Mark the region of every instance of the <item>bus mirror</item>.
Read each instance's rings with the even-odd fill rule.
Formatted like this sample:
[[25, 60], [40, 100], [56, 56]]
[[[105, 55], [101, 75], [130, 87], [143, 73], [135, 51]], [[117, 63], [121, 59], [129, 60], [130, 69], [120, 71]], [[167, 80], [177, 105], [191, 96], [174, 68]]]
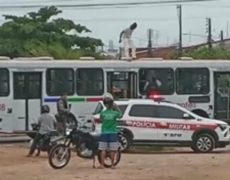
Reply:
[[71, 110], [71, 106], [72, 106], [70, 103], [68, 109]]

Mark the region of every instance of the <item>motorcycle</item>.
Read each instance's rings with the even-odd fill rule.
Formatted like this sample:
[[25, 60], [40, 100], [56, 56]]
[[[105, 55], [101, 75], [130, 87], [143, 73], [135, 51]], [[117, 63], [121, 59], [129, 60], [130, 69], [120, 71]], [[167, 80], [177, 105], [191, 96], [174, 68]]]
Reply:
[[[51, 149], [54, 145], [57, 145], [57, 142], [62, 139], [64, 138], [62, 137], [61, 137], [57, 131], [52, 131], [52, 132], [45, 134], [40, 138], [37, 144], [36, 149], [36, 156], [39, 156], [41, 151], [43, 151], [49, 153]], [[32, 129], [32, 131], [29, 131], [25, 133], [32, 139], [30, 143], [30, 145], [32, 144], [35, 137], [39, 129], [39, 125], [37, 123], [33, 123], [32, 125], [31, 123]]]
[[[66, 137], [64, 143], [59, 144], [53, 147], [49, 154], [49, 163], [52, 168], [56, 169], [60, 169], [64, 167], [69, 163], [71, 156], [71, 150], [73, 146], [73, 149], [79, 157], [86, 159], [93, 159], [93, 167], [95, 167], [95, 161], [96, 155], [100, 164], [101, 162], [100, 156], [101, 152], [98, 148], [99, 140], [99, 136], [98, 134], [94, 134], [87, 132], [82, 131], [80, 128], [74, 127]], [[105, 167], [110, 167], [112, 166], [110, 153], [106, 151], [105, 161], [104, 163]], [[115, 156], [115, 160], [114, 164], [115, 166], [120, 162], [121, 156], [120, 148], [119, 148]]]

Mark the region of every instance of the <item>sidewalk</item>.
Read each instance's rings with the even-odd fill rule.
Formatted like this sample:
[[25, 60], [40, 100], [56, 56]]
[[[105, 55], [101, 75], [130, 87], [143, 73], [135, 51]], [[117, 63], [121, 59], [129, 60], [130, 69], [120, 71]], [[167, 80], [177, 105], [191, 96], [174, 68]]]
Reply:
[[0, 132], [0, 144], [5, 143], [14, 143], [25, 142], [29, 142], [30, 140], [30, 139], [26, 134], [20, 133], [6, 133]]

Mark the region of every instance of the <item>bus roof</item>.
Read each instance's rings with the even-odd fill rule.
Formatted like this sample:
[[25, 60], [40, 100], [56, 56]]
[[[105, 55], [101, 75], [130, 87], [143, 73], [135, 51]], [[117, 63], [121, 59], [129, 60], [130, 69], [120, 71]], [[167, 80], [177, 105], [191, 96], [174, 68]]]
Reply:
[[101, 67], [108, 68], [141, 68], [168, 67], [195, 67], [199, 68], [200, 67], [204, 67], [223, 68], [230, 67], [230, 60], [151, 60], [137, 60], [129, 62], [128, 61], [120, 60], [54, 60], [48, 61], [47, 59], [46, 61], [40, 60], [31, 60], [31, 61], [20, 59], [22, 60], [13, 59], [11, 60], [1, 60], [0, 62], [0, 66], [2, 67], [15, 68], [21, 68], [25, 67], [34, 68], [51, 68], [56, 67], [54, 68], [79, 67], [83, 67], [90, 68], [94, 67], [97, 68]]

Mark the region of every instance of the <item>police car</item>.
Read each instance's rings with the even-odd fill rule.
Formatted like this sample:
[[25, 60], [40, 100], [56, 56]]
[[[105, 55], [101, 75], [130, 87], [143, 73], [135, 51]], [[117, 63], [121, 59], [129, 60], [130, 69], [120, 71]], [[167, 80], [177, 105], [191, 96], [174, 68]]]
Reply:
[[[190, 147], [196, 152], [201, 152], [203, 153], [212, 151], [215, 148], [224, 147], [230, 143], [230, 128], [227, 123], [219, 120], [210, 119], [199, 116], [176, 104], [168, 102], [156, 101], [149, 99], [136, 99], [134, 100], [118, 101], [114, 102], [119, 106], [123, 114], [122, 118], [118, 120], [118, 127], [123, 133], [124, 150], [127, 150], [132, 144], [145, 145], [177, 146]], [[94, 120], [96, 131], [100, 131], [101, 127], [100, 112], [105, 109], [103, 102], [99, 102], [94, 114]]]

